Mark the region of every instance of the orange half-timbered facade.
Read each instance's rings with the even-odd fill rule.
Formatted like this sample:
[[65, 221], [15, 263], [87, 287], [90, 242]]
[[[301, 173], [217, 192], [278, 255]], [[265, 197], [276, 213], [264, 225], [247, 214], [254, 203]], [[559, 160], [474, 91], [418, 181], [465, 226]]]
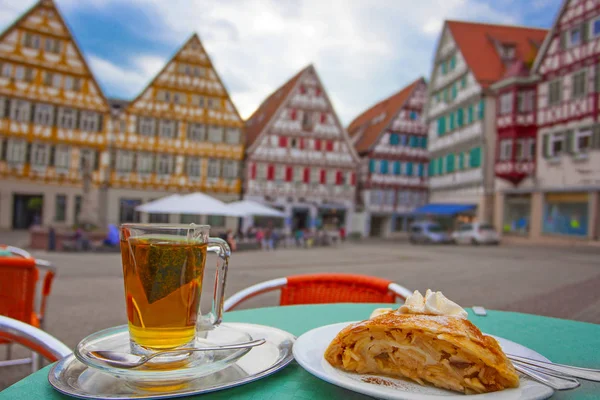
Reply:
[[428, 183], [427, 176], [429, 159], [427, 149], [427, 127], [424, 121], [423, 109], [426, 101], [427, 85], [424, 78], [419, 78], [393, 95], [379, 102], [355, 118], [347, 128], [361, 161], [358, 171], [358, 190], [357, 203], [363, 211], [356, 214], [356, 225], [362, 228], [361, 233], [365, 236], [390, 237], [394, 232], [406, 230], [412, 212], [427, 202]]
[[[118, 213], [120, 222], [145, 218], [133, 212], [134, 207], [144, 202], [172, 193], [185, 193], [201, 191], [224, 201], [239, 199], [241, 192], [241, 163], [244, 155], [243, 138], [243, 123], [198, 36], [194, 34], [181, 48], [137, 98], [130, 102], [115, 101], [113, 105], [115, 129], [110, 152], [110, 168], [111, 206], [120, 208]], [[218, 227], [223, 226], [224, 220], [214, 217], [206, 221], [199, 216], [181, 216], [179, 221], [165, 215], [149, 215], [152, 222], [207, 222]]]
[[348, 229], [353, 216], [356, 181], [356, 169], [358, 158], [346, 131], [340, 122], [314, 66], [309, 65], [269, 96], [246, 122], [247, 148], [244, 198], [261, 202], [280, 209], [286, 214], [283, 228], [285, 232], [320, 229], [334, 231], [344, 227]]
[[83, 165], [91, 167], [91, 191], [96, 192], [107, 177], [107, 133], [110, 128], [109, 106], [55, 4], [50, 0], [41, 0], [8, 27], [0, 38], [0, 228], [27, 228], [34, 222], [49, 224], [69, 224], [75, 222], [82, 201]]

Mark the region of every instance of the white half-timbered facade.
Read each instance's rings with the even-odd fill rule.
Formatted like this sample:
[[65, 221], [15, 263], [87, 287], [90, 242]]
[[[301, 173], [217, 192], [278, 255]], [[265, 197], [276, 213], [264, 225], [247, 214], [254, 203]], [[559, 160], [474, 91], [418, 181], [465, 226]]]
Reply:
[[287, 215], [283, 227], [286, 234], [301, 229], [312, 229], [337, 230], [349, 225], [354, 209], [356, 178], [355, 170], [358, 159], [347, 134], [339, 120], [314, 67], [309, 65], [269, 96], [246, 122], [247, 146], [244, 198], [257, 201], [279, 208]]
[[357, 206], [360, 210], [356, 215], [355, 227], [365, 236], [390, 237], [397, 232], [406, 231], [413, 210], [427, 202], [428, 179], [427, 174], [428, 165], [427, 134], [423, 112], [427, 91], [427, 85], [424, 79], [420, 78], [393, 95], [379, 102], [355, 118], [347, 128], [357, 152], [361, 158], [358, 174], [358, 187]]

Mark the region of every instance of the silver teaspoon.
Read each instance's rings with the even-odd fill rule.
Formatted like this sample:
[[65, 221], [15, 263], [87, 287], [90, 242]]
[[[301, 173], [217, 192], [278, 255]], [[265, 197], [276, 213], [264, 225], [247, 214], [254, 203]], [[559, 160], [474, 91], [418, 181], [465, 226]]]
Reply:
[[265, 338], [251, 341], [228, 345], [216, 346], [197, 348], [185, 348], [159, 351], [147, 356], [140, 356], [124, 352], [107, 350], [91, 351], [87, 351], [87, 356], [95, 359], [111, 366], [128, 369], [138, 367], [146, 363], [153, 358], [165, 355], [175, 355], [203, 351], [216, 351], [249, 348], [259, 346], [265, 343]]

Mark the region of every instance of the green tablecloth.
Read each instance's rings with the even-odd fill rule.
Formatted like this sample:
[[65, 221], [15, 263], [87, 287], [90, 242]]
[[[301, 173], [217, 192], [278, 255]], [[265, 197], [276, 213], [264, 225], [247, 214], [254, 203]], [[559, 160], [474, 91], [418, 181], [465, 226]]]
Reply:
[[[490, 311], [486, 317], [477, 317], [469, 310], [471, 320], [483, 331], [517, 342], [538, 352], [555, 362], [600, 369], [600, 325], [508, 312]], [[302, 369], [297, 363], [293, 363], [270, 377], [243, 386], [206, 395], [186, 397], [190, 399], [270, 399], [274, 400], [363, 399], [367, 397], [337, 387], [313, 377]], [[274, 326], [292, 333], [298, 336], [311, 329], [333, 323], [363, 319], [367, 318], [375, 307], [387, 305], [359, 304], [334, 304], [326, 305], [292, 306], [254, 309], [227, 313], [224, 319], [230, 322], [246, 322]], [[63, 400], [69, 398], [54, 391], [47, 382], [49, 366], [0, 392], [0, 400], [20, 400], [43, 399]], [[582, 382], [582, 386], [576, 390], [556, 393], [552, 399], [600, 399], [600, 383]]]

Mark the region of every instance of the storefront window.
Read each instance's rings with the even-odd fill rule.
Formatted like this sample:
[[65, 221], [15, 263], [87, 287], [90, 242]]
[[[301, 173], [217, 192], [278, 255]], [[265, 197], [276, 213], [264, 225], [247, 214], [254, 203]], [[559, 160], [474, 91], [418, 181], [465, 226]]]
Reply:
[[516, 195], [512, 196], [506, 196], [505, 202], [503, 228], [503, 232], [512, 234], [527, 235], [530, 229], [531, 201], [530, 195]]
[[588, 207], [589, 205], [587, 193], [559, 193], [555, 194], [546, 194], [545, 199], [544, 210], [543, 233], [554, 234], [582, 236], [586, 236], [588, 232]]

